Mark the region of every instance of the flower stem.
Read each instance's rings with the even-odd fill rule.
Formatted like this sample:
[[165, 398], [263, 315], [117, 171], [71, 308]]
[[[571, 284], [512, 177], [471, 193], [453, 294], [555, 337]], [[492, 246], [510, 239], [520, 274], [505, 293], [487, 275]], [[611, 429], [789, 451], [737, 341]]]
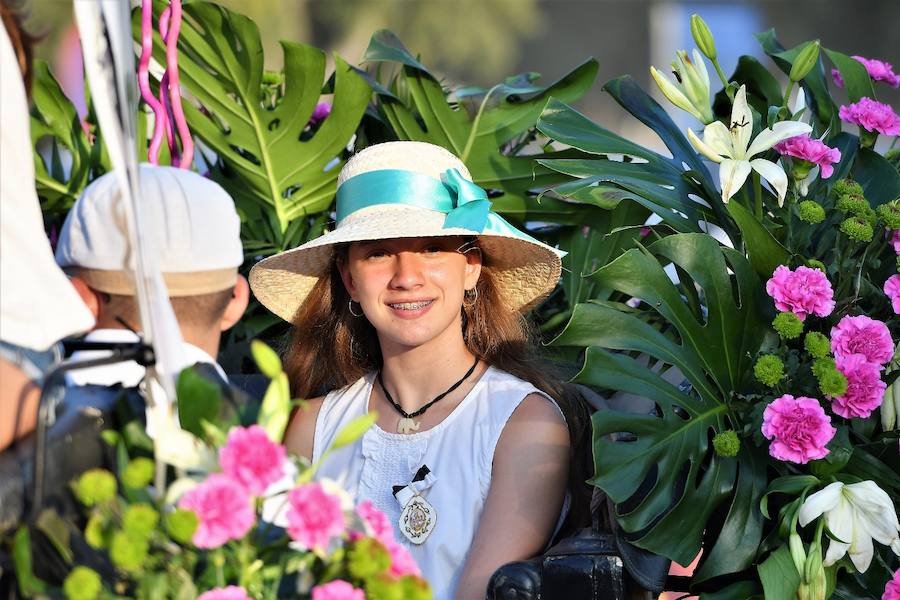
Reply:
[[217, 587], [225, 587], [224, 566], [225, 559], [221, 548], [217, 548], [212, 554], [212, 560], [215, 567]]
[[758, 220], [762, 221], [763, 217], [762, 189], [760, 175], [754, 170], [752, 174], [753, 181], [755, 205], [755, 214]]
[[723, 72], [720, 66], [718, 59], [714, 58], [711, 62], [712, 62], [721, 81], [723, 85], [727, 88], [729, 84], [729, 82]]
[[783, 103], [782, 108], [787, 108], [792, 90], [794, 85], [794, 80], [789, 80], [785, 90]]

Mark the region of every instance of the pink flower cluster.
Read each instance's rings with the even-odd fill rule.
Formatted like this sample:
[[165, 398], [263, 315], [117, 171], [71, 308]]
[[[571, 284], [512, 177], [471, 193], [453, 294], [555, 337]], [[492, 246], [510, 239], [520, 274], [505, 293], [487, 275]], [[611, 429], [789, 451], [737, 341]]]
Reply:
[[858, 125], [869, 132], [877, 132], [886, 135], [900, 135], [900, 119], [890, 106], [867, 97], [863, 97], [858, 102], [848, 105], [840, 106], [839, 111], [839, 116], [841, 120]]
[[821, 177], [825, 180], [833, 174], [833, 164], [840, 162], [841, 158], [840, 150], [828, 146], [819, 140], [813, 139], [806, 135], [802, 135], [789, 138], [775, 145], [774, 149], [781, 154], [801, 159], [819, 165]]
[[321, 483], [315, 482], [299, 486], [288, 493], [288, 501], [289, 509], [287, 515], [288, 526], [287, 530], [290, 537], [307, 549], [326, 550], [332, 538], [343, 534], [346, 524], [340, 498], [325, 491]]
[[836, 360], [837, 369], [848, 379], [848, 390], [844, 395], [833, 399], [832, 409], [837, 414], [846, 418], [868, 417], [874, 409], [880, 406], [886, 386], [880, 377], [881, 367], [892, 359], [894, 352], [894, 346], [889, 330], [883, 322], [862, 315], [858, 316], [845, 316], [831, 331], [831, 348]]
[[343, 580], [337, 579], [321, 585], [316, 586], [312, 588], [312, 600], [365, 600], [365, 593], [362, 589], [355, 588], [348, 582]]
[[893, 230], [891, 237], [891, 242], [896, 254], [900, 255], [900, 230]]
[[357, 505], [357, 512], [371, 534], [376, 539], [386, 548], [391, 558], [391, 565], [389, 574], [395, 577], [400, 577], [406, 575], [420, 575], [420, 571], [416, 562], [407, 549], [395, 541], [391, 524], [386, 515], [374, 507], [371, 501], [366, 500]]
[[887, 584], [881, 600], [900, 600], [900, 568], [894, 574], [892, 579]]
[[893, 310], [895, 314], [900, 314], [900, 275], [894, 274], [886, 280], [883, 289], [884, 293], [890, 298]]
[[205, 482], [183, 494], [178, 507], [195, 512], [198, 518], [198, 527], [192, 539], [193, 544], [199, 548], [216, 548], [231, 540], [241, 539], [249, 532], [255, 521], [255, 513], [251, 506], [250, 499], [243, 487], [226, 475], [214, 474], [208, 477]]
[[214, 588], [200, 595], [196, 600], [252, 600], [243, 588], [236, 586], [228, 586], [224, 588]]
[[772, 441], [769, 448], [770, 455], [774, 458], [799, 464], [805, 464], [811, 460], [823, 459], [829, 452], [826, 446], [836, 433], [836, 429], [830, 425], [830, 418], [825, 413], [818, 400], [802, 396], [797, 398], [786, 393], [772, 402], [765, 408], [763, 416], [764, 420], [761, 430], [764, 436]]
[[802, 266], [793, 271], [784, 265], [780, 265], [776, 269], [772, 277], [766, 284], [766, 291], [775, 301], [776, 308], [780, 311], [791, 311], [803, 321], [808, 314], [814, 314], [821, 317], [828, 316], [834, 308], [833, 291], [830, 283], [824, 273], [818, 269]]
[[[894, 73], [892, 64], [887, 62], [875, 59], [868, 59], [857, 55], [852, 56], [852, 58], [864, 65], [871, 79], [875, 81], [882, 81], [896, 88], [900, 85], [900, 75]], [[843, 88], [844, 86], [844, 81], [838, 69], [832, 69], [832, 75], [837, 86]]]
[[256, 424], [248, 428], [236, 427], [229, 432], [227, 444], [220, 449], [219, 458], [222, 471], [232, 479], [242, 485], [250, 495], [261, 496], [269, 485], [280, 479], [283, 475], [286, 452], [284, 447], [271, 441], [263, 428]]
[[330, 103], [326, 102], [318, 102], [309, 120], [309, 125], [317, 125], [324, 121], [330, 114], [332, 107]]

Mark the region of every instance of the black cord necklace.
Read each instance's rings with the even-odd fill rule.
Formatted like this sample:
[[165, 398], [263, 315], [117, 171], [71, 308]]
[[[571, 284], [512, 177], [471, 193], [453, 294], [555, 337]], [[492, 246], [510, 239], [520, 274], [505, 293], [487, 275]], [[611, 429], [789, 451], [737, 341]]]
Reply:
[[377, 380], [388, 401], [403, 417], [398, 423], [397, 430], [400, 433], [411, 433], [419, 429], [420, 423], [412, 419], [421, 415], [434, 404], [458, 388], [473, 373], [479, 362], [479, 358], [476, 356], [475, 361], [461, 379], [454, 383], [451, 387], [417, 410], [411, 413], [407, 413], [392, 397], [384, 384], [381, 371], [377, 373]]

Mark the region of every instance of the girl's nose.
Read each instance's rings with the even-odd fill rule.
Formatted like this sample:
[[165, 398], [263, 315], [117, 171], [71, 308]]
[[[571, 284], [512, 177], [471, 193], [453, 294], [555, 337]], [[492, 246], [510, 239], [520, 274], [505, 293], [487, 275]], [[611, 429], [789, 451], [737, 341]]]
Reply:
[[421, 264], [419, 255], [415, 252], [407, 252], [398, 252], [395, 256], [394, 265], [395, 269], [391, 283], [392, 287], [400, 289], [411, 289], [417, 287], [423, 283]]

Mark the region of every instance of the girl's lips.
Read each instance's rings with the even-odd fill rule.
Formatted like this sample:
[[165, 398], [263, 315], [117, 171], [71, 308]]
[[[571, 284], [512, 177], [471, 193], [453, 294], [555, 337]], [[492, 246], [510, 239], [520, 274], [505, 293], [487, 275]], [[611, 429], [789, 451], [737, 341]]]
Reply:
[[429, 310], [434, 302], [433, 298], [428, 300], [421, 300], [409, 302], [395, 303], [388, 303], [387, 305], [393, 314], [401, 318], [408, 319], [417, 318]]

